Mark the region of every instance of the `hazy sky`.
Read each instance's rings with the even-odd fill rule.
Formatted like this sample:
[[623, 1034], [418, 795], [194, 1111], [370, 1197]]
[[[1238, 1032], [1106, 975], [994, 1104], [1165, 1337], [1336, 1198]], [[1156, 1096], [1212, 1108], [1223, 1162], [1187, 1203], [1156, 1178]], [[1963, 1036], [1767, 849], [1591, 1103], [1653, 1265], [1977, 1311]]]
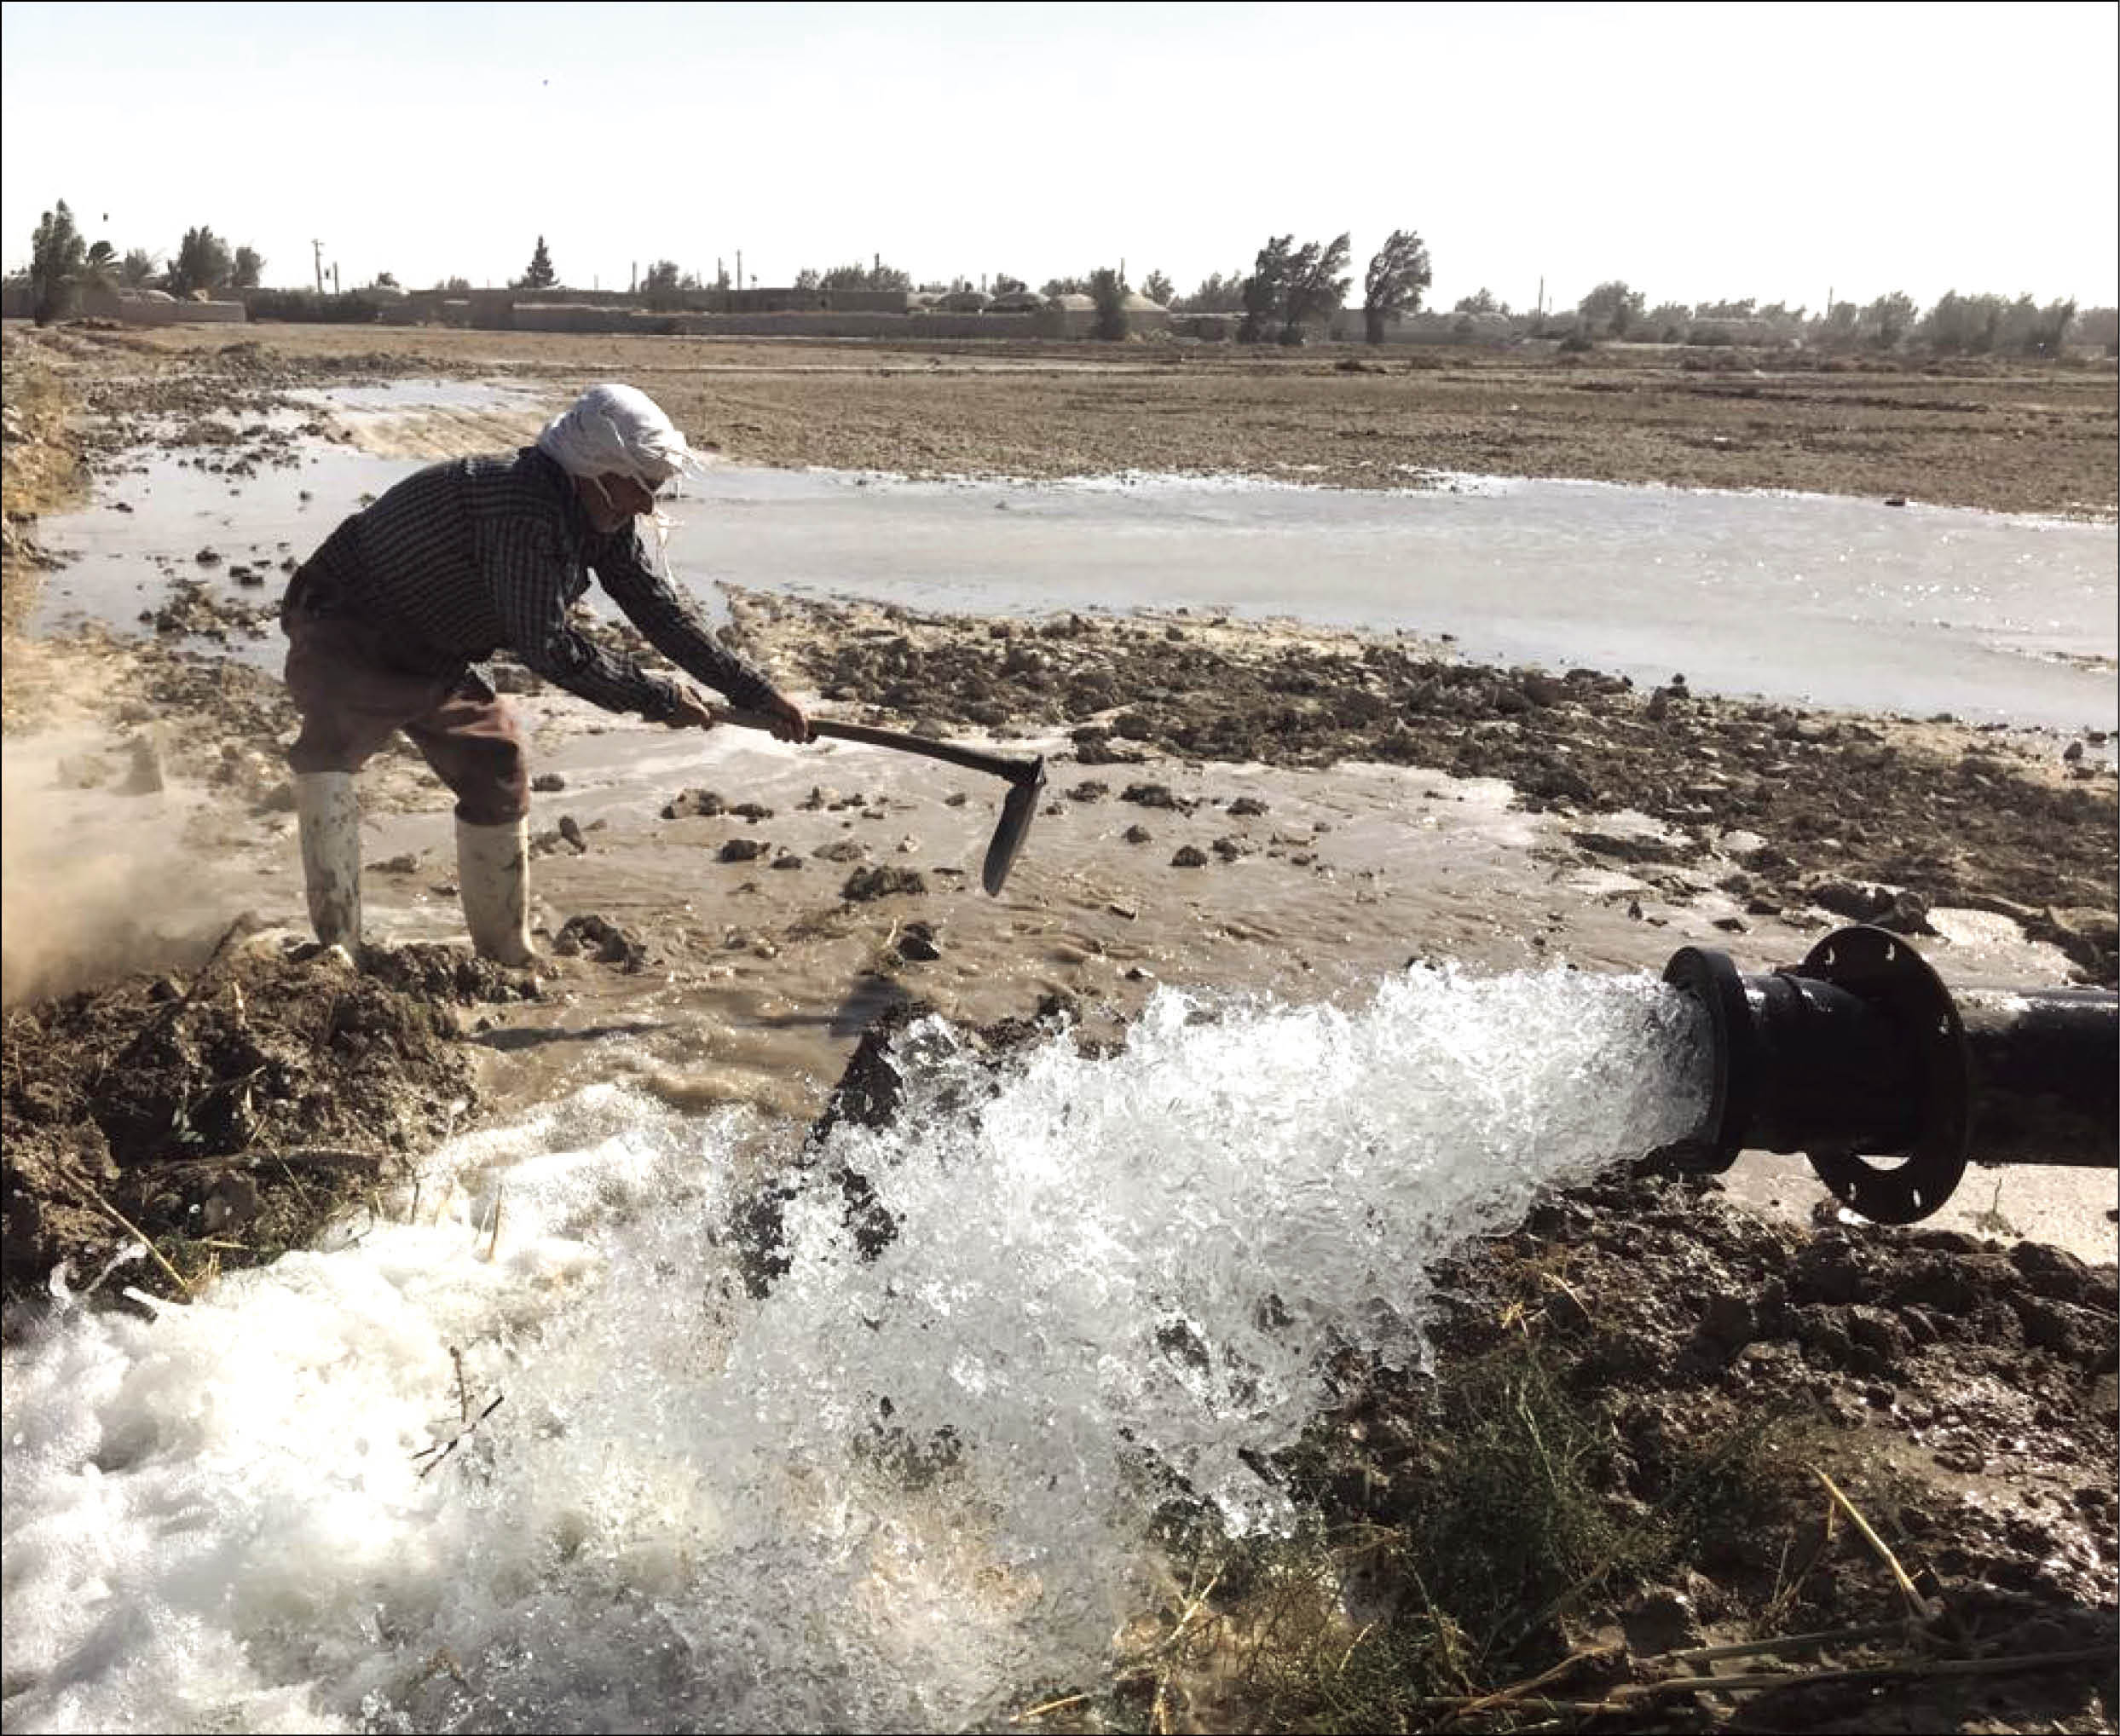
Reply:
[[719, 259], [761, 284], [878, 254], [922, 281], [1008, 273], [1037, 283], [1124, 260], [1134, 282], [1159, 268], [1186, 292], [1210, 272], [1244, 270], [1270, 234], [1322, 239], [1351, 231], [1355, 278], [1394, 228], [1418, 230], [1434, 258], [1433, 306], [1487, 287], [1514, 305], [1571, 306], [1597, 282], [1622, 277], [1654, 303], [1746, 297], [1811, 307], [1903, 289], [1925, 306], [1949, 288], [2110, 304], [2120, 298], [2120, 7], [2113, 4], [996, 4], [750, 5], [5, 3], [0, 66], [0, 260], [23, 265], [39, 213], [64, 197], [87, 237], [168, 254], [195, 223], [263, 253], [268, 284], [309, 283], [316, 239], [349, 289], [387, 269], [411, 288], [455, 274], [495, 285], [522, 272], [541, 232], [563, 283], [619, 288], [659, 256], [709, 277]]

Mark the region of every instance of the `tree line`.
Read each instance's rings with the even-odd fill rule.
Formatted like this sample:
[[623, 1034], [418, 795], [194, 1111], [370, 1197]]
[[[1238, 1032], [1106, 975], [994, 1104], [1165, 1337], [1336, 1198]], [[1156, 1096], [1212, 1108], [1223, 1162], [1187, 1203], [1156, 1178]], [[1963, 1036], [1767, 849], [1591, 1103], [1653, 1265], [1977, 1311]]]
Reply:
[[263, 257], [249, 245], [233, 246], [205, 225], [188, 230], [173, 254], [165, 258], [138, 246], [120, 254], [107, 239], [90, 243], [82, 234], [66, 202], [61, 199], [42, 216], [32, 237], [32, 259], [27, 275], [34, 293], [34, 316], [41, 324], [72, 312], [84, 287], [156, 289], [180, 297], [258, 287], [264, 263]]
[[[1564, 349], [1586, 349], [1605, 339], [1701, 344], [1801, 341], [1817, 347], [1891, 351], [1909, 343], [1938, 354], [2059, 355], [2068, 340], [2120, 350], [2120, 311], [2100, 308], [2080, 313], [2074, 301], [1949, 291], [1926, 311], [1899, 291], [1860, 303], [1836, 301], [1822, 314], [1747, 299], [1652, 305], [1625, 280], [1597, 284], [1570, 310], [1517, 312], [1484, 287], [1454, 304], [1464, 336], [1501, 333], [1559, 338]], [[1234, 315], [1239, 343], [1298, 345], [1345, 308], [1352, 285], [1350, 234], [1324, 241], [1269, 235], [1248, 270], [1211, 274], [1186, 296], [1158, 269], [1143, 277], [1140, 294], [1175, 313]], [[72, 312], [84, 286], [155, 287], [179, 296], [257, 288], [264, 261], [251, 246], [232, 246], [205, 225], [188, 230], [168, 261], [137, 247], [120, 256], [108, 240], [86, 241], [63, 199], [43, 216], [34, 234], [29, 275], [39, 322]], [[1381, 343], [1394, 320], [1421, 311], [1434, 274], [1429, 248], [1414, 229], [1394, 230], [1366, 264], [1360, 305], [1366, 342]], [[1126, 337], [1134, 292], [1122, 264], [1047, 280], [1038, 296], [1087, 295], [1096, 307], [1092, 335], [1112, 340]], [[864, 263], [800, 269], [794, 283], [800, 291], [914, 291], [913, 276], [877, 256]], [[655, 260], [637, 286], [651, 305], [680, 306], [685, 295], [709, 286], [673, 259]], [[552, 289], [561, 281], [545, 236], [539, 235], [524, 273], [509, 281], [511, 289]], [[982, 277], [996, 297], [1029, 291], [1025, 280], [1001, 271]], [[920, 291], [945, 295], [973, 288], [968, 278], [919, 284]], [[460, 276], [436, 285], [459, 292], [471, 287]], [[381, 272], [375, 285], [396, 289], [394, 274]], [[714, 287], [729, 288], [728, 273], [718, 268]]]

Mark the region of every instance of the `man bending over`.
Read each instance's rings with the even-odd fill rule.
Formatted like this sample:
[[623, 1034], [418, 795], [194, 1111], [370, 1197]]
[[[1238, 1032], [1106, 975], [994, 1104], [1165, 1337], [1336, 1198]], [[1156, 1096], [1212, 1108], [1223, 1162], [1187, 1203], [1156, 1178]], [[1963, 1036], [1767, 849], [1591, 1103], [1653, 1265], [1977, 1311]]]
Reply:
[[303, 725], [291, 749], [309, 909], [320, 943], [359, 954], [361, 845], [355, 774], [401, 728], [454, 795], [459, 887], [468, 928], [478, 954], [510, 966], [532, 962], [527, 880], [529, 778], [517, 717], [471, 666], [507, 648], [536, 674], [603, 708], [678, 728], [711, 728], [713, 715], [697, 690], [598, 647], [569, 615], [594, 576], [650, 643], [695, 680], [775, 722], [777, 737], [799, 743], [810, 735], [805, 714], [753, 666], [718, 643], [686, 597], [648, 562], [635, 520], [646, 516], [661, 528], [656, 496], [695, 457], [662, 410], [637, 389], [608, 384], [593, 387], [518, 453], [449, 461], [422, 469], [342, 522], [292, 578], [280, 614], [289, 643], [285, 677]]

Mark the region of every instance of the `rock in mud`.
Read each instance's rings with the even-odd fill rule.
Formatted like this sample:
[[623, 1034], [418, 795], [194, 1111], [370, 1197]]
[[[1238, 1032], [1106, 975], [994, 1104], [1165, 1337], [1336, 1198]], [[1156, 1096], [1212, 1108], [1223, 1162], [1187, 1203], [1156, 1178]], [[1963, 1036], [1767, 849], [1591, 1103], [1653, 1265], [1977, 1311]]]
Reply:
[[564, 956], [583, 955], [634, 974], [644, 969], [651, 955], [644, 937], [594, 913], [569, 918], [553, 940], [552, 951]]
[[703, 789], [690, 789], [685, 792], [661, 810], [661, 817], [668, 820], [688, 817], [717, 817], [726, 812], [726, 804], [718, 792]]
[[767, 842], [760, 839], [730, 839], [724, 842], [718, 852], [718, 860], [725, 862], [742, 862], [753, 861], [766, 855], [772, 846]]
[[855, 869], [842, 886], [841, 897], [847, 903], [868, 902], [891, 896], [923, 895], [928, 891], [925, 879], [919, 871], [894, 865], [877, 865]]
[[940, 959], [941, 951], [931, 926], [924, 922], [908, 923], [899, 935], [895, 950], [900, 958], [910, 962], [930, 962]]

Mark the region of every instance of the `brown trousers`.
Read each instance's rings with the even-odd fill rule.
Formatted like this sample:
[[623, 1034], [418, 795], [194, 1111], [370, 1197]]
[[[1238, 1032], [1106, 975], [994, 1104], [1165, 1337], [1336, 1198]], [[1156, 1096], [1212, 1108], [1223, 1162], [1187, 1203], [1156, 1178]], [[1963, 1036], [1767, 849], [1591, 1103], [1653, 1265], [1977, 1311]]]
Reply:
[[439, 674], [409, 672], [390, 660], [385, 632], [354, 615], [316, 613], [294, 606], [282, 618], [290, 641], [284, 676], [303, 727], [286, 757], [295, 772], [355, 771], [401, 729], [457, 799], [455, 814], [467, 822], [483, 825], [510, 823], [529, 814], [528, 775], [523, 738], [515, 712], [468, 667]]

